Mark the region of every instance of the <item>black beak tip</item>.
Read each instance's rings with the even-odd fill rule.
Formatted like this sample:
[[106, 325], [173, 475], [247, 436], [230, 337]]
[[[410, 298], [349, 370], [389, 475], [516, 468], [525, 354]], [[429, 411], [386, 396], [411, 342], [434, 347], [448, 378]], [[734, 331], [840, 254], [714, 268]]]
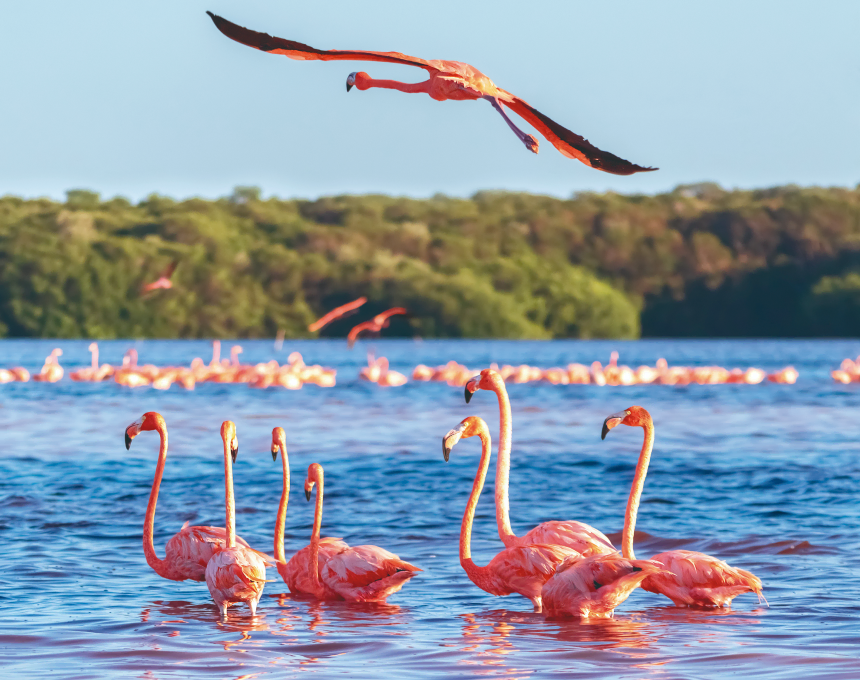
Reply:
[[309, 501], [311, 497], [311, 491], [307, 489], [305, 489], [305, 496], [307, 501]]
[[277, 451], [275, 450], [271, 452], [273, 461], [276, 461], [277, 459]]
[[127, 450], [130, 450], [130, 445], [132, 441], [132, 439], [126, 431], [125, 436], [125, 446]]
[[470, 403], [473, 393], [469, 391], [468, 386], [465, 389], [465, 401], [468, 405]]
[[443, 442], [443, 457], [446, 464], [449, 460], [450, 452], [451, 452], [451, 448], [447, 447]]
[[352, 88], [353, 86], [348, 83], [346, 85], [346, 91], [349, 92]]
[[610, 429], [607, 424], [608, 423], [604, 422], [601, 433], [601, 440], [605, 440], [606, 435], [609, 433]]
[[234, 447], [236, 448], [231, 448], [231, 454], [232, 462], [235, 463], [238, 455], [238, 447]]

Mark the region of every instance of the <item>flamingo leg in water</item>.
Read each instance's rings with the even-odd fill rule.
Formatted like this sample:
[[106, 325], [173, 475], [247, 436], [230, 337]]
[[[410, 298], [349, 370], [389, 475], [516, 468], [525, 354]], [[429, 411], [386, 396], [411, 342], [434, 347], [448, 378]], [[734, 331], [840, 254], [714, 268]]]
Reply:
[[539, 144], [537, 139], [532, 135], [523, 132], [517, 127], [505, 112], [503, 108], [496, 98], [492, 96], [486, 95], [483, 98], [490, 102], [493, 108], [497, 110], [511, 129], [530, 152], [538, 153]]

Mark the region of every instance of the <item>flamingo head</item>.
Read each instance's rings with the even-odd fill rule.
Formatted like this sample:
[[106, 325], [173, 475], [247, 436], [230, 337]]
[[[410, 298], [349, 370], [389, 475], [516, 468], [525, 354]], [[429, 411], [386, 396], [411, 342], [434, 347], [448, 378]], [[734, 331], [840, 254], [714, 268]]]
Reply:
[[489, 437], [489, 430], [485, 421], [481, 418], [477, 416], [470, 416], [465, 419], [455, 428], [449, 431], [443, 438], [443, 459], [448, 462], [451, 451], [461, 438], [468, 438], [474, 436]]
[[602, 429], [601, 435], [601, 439], [604, 439], [610, 430], [620, 424], [631, 426], [644, 426], [651, 422], [651, 416], [647, 410], [638, 406], [633, 406], [621, 412], [613, 414], [605, 419]]
[[272, 443], [271, 450], [273, 461], [277, 460], [277, 455], [280, 447], [283, 446], [286, 451], [285, 440], [285, 433], [284, 429], [280, 427], [275, 427], [272, 432]]
[[312, 463], [309, 467], [307, 477], [304, 484], [304, 488], [306, 499], [309, 501], [311, 497], [311, 493], [315, 484], [319, 481], [322, 486], [323, 472], [322, 466], [317, 463]]
[[231, 421], [223, 421], [221, 428], [221, 436], [226, 446], [229, 446], [229, 449], [232, 462], [235, 463], [238, 455], [238, 440], [237, 440], [235, 424]]
[[504, 380], [498, 372], [492, 369], [483, 369], [479, 375], [475, 376], [468, 380], [465, 386], [465, 400], [468, 405], [474, 393], [480, 389], [498, 391], [500, 385], [504, 386]]
[[158, 412], [147, 412], [139, 419], [127, 427], [125, 431], [125, 441], [126, 449], [130, 450], [131, 441], [142, 431], [159, 429], [164, 427], [164, 419]]
[[[359, 72], [353, 72], [349, 74], [346, 83], [346, 89], [348, 93], [356, 83], [356, 81], [359, 75]], [[366, 76], [368, 74], [361, 74]]]

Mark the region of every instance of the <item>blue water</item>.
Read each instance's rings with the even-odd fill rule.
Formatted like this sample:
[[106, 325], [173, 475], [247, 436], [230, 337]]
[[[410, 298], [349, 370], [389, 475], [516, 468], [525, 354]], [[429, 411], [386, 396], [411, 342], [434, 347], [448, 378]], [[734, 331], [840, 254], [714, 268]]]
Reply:
[[[280, 360], [299, 349], [307, 361], [338, 368], [337, 387], [255, 391], [243, 385], [198, 384], [194, 392], [123, 388], [113, 383], [0, 384], [0, 534], [4, 567], [0, 581], [0, 671], [3, 677], [282, 678], [313, 671], [318, 677], [687, 678], [858, 678], [860, 668], [860, 385], [836, 385], [828, 374], [843, 358], [860, 354], [860, 341], [667, 341], [635, 342], [380, 341], [360, 344], [350, 353], [341, 341], [289, 342], [277, 353], [270, 342], [243, 342], [242, 361]], [[641, 429], [619, 427], [602, 443], [599, 434], [604, 417], [634, 403], [647, 407], [655, 418], [656, 446], [639, 515], [637, 553], [641, 558], [676, 546], [709, 552], [761, 576], [769, 607], [751, 595], [739, 596], [730, 611], [681, 610], [660, 596], [637, 590], [607, 622], [546, 621], [521, 597], [496, 598], [472, 586], [458, 564], [459, 525], [479, 457], [476, 439], [459, 443], [445, 465], [439, 438], [468, 414], [482, 415], [497, 432], [496, 397], [480, 391], [467, 407], [462, 389], [430, 382], [385, 389], [356, 380], [366, 350], [372, 348], [407, 375], [416, 363], [441, 364], [453, 358], [477, 370], [493, 361], [543, 366], [607, 359], [612, 348], [632, 367], [665, 356], [671, 364], [779, 368], [792, 363], [801, 373], [797, 384], [619, 387], [510, 385], [514, 423], [511, 506], [514, 529], [520, 534], [544, 519], [580, 519], [617, 537], [641, 440]], [[293, 478], [286, 542], [287, 556], [308, 542], [313, 511], [300, 489], [309, 462], [319, 461], [327, 472], [323, 534], [384, 547], [425, 569], [383, 606], [312, 602], [291, 598], [282, 582], [268, 583], [256, 619], [239, 606], [223, 624], [204, 584], [163, 581], [146, 565], [141, 548], [141, 529], [159, 444], [156, 433], [142, 433], [126, 452], [122, 430], [149, 409], [163, 413], [170, 431], [170, 450], [156, 517], [156, 550], [184, 523], [223, 525], [223, 456], [218, 427], [224, 418], [236, 422], [240, 449], [235, 469], [238, 532], [253, 546], [271, 553], [274, 518], [281, 487], [280, 465], [269, 453], [272, 426], [285, 427]], [[60, 346], [66, 371], [90, 363], [85, 341], [1, 341], [0, 366], [23, 365], [36, 372], [52, 347]], [[101, 360], [116, 364], [129, 346], [139, 349], [141, 363], [184, 364], [212, 353], [207, 342], [100, 342]], [[483, 564], [498, 551], [490, 477], [476, 519], [472, 553]]]

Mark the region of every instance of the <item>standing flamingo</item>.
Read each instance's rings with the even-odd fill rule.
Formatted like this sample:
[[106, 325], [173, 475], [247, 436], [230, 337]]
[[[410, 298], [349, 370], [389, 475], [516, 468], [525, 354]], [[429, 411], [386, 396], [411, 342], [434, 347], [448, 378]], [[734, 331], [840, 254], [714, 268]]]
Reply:
[[[125, 429], [125, 440], [126, 450], [130, 449], [131, 441], [142, 431], [156, 430], [160, 437], [160, 450], [154, 479], [145, 516], [143, 532], [143, 548], [148, 565], [161, 577], [178, 581], [187, 580], [204, 581], [206, 565], [216, 552], [226, 547], [227, 533], [224, 528], [205, 526], [188, 526], [188, 522], [166, 543], [165, 560], [160, 559], [156, 554], [153, 541], [155, 512], [159, 489], [167, 457], [168, 439], [166, 424], [162, 416], [156, 412], [148, 412]], [[237, 537], [238, 542], [247, 547], [247, 543], [242, 539]]]
[[206, 565], [205, 578], [209, 591], [221, 614], [222, 620], [226, 620], [228, 607], [235, 603], [246, 602], [254, 616], [266, 581], [267, 556], [244, 545], [237, 545], [235, 531], [235, 509], [232, 473], [232, 465], [238, 454], [238, 445], [234, 422], [224, 421], [221, 427], [221, 435], [224, 447], [226, 514], [226, 546], [214, 554]]
[[60, 365], [58, 359], [63, 353], [60, 348], [55, 348], [46, 359], [40, 373], [32, 375], [32, 380], [39, 382], [48, 382], [53, 383], [62, 379], [65, 370]]
[[226, 36], [239, 43], [273, 54], [281, 54], [295, 60], [341, 60], [386, 62], [414, 66], [427, 70], [429, 79], [415, 84], [386, 80], [375, 80], [363, 72], [350, 73], [346, 82], [347, 92], [354, 86], [363, 91], [373, 87], [393, 89], [408, 93], [426, 93], [436, 101], [485, 99], [490, 103], [528, 150], [538, 153], [539, 142], [533, 135], [522, 132], [505, 113], [502, 105], [508, 107], [533, 126], [565, 156], [576, 159], [593, 168], [614, 174], [625, 175], [657, 169], [639, 166], [594, 146], [585, 139], [560, 125], [535, 109], [523, 100], [497, 86], [485, 75], [470, 65], [454, 61], [426, 60], [394, 52], [320, 50], [295, 41], [282, 39], [241, 27], [207, 11], [219, 30]]
[[461, 525], [459, 553], [461, 565], [472, 582], [486, 592], [498, 596], [504, 596], [515, 592], [531, 600], [536, 613], [542, 610], [541, 589], [566, 558], [581, 559], [581, 555], [572, 548], [560, 545], [546, 544], [519, 545], [505, 548], [492, 559], [488, 565], [482, 567], [475, 564], [471, 557], [471, 533], [475, 512], [488, 470], [491, 453], [491, 439], [486, 423], [479, 417], [471, 416], [463, 420], [458, 426], [443, 437], [443, 455], [446, 462], [454, 445], [462, 438], [479, 436], [482, 446], [481, 459]]
[[[337, 593], [322, 582], [320, 575], [322, 566], [334, 555], [350, 547], [340, 539], [327, 537], [320, 539], [322, 495], [322, 482], [318, 488], [317, 503], [311, 540], [310, 544], [301, 549], [287, 563], [284, 548], [284, 534], [290, 486], [290, 475], [284, 430], [277, 426], [272, 433], [272, 458], [276, 461], [278, 450], [281, 452], [283, 472], [283, 487], [275, 526], [274, 545], [274, 554], [278, 571], [291, 593], [311, 595], [318, 599], [341, 599]], [[317, 567], [311, 568], [315, 561]]]
[[[733, 598], [745, 592], [754, 592], [761, 597], [762, 584], [760, 580], [750, 572], [729, 566], [726, 562], [702, 553], [685, 550], [674, 550], [655, 555], [650, 561], [658, 563], [666, 570], [662, 573], [649, 575], [641, 584], [644, 590], [665, 595], [677, 605], [719, 607], [730, 604]], [[647, 410], [638, 406], [632, 406], [624, 411], [611, 415], [604, 422], [601, 436], [604, 440], [609, 431], [620, 424], [643, 427], [644, 438], [626, 510], [622, 541], [622, 551], [625, 558], [634, 560], [633, 538], [638, 509], [654, 441], [654, 428], [651, 416]]]
[[408, 580], [421, 570], [413, 565], [400, 559], [397, 555], [376, 546], [364, 545], [349, 547], [331, 556], [323, 565], [319, 567], [319, 530], [321, 523], [324, 477], [322, 465], [313, 462], [309, 467], [304, 487], [306, 497], [309, 501], [313, 488], [317, 485], [317, 495], [309, 564], [305, 570], [313, 584], [313, 591], [325, 593], [325, 599], [330, 598], [329, 591], [333, 591], [340, 599], [363, 602], [380, 602], [401, 589]]
[[313, 332], [317, 331], [337, 319], [345, 316], [357, 309], [368, 301], [366, 297], [360, 297], [353, 301], [335, 308], [313, 323], [308, 326], [308, 331]]
[[465, 386], [465, 399], [468, 404], [476, 390], [491, 390], [497, 395], [500, 412], [500, 434], [496, 472], [495, 493], [497, 524], [500, 538], [506, 547], [539, 544], [553, 544], [567, 546], [574, 549], [583, 557], [598, 554], [616, 552], [609, 539], [600, 531], [584, 523], [572, 520], [543, 522], [519, 538], [514, 534], [510, 524], [508, 491], [512, 428], [511, 408], [504, 381], [497, 371], [490, 369], [484, 369], [481, 374], [469, 380]]
[[406, 314], [408, 313], [406, 309], [401, 307], [395, 307], [387, 310], [378, 314], [368, 321], [363, 322], [357, 325], [350, 330], [347, 337], [348, 343], [348, 347], [352, 348], [359, 335], [363, 332], [367, 331], [377, 333], [389, 325], [388, 319], [392, 316]]

